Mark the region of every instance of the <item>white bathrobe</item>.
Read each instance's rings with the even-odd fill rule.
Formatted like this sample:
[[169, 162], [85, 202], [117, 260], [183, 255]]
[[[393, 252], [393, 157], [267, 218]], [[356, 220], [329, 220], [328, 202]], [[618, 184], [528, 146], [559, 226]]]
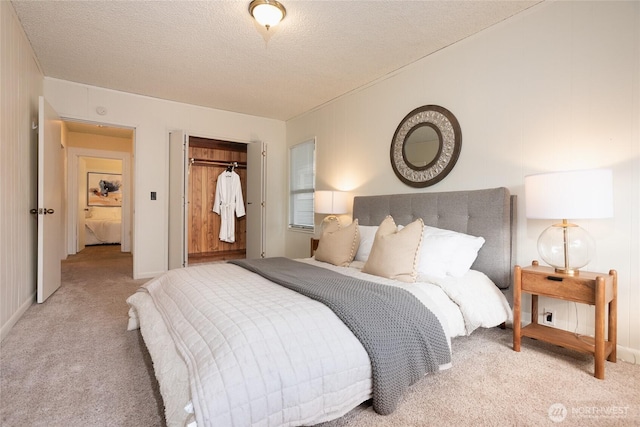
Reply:
[[221, 216], [220, 240], [231, 243], [235, 243], [235, 225], [234, 210], [237, 217], [241, 217], [245, 215], [245, 210], [242, 193], [241, 183], [239, 175], [235, 171], [227, 172], [225, 171], [218, 176], [213, 211]]

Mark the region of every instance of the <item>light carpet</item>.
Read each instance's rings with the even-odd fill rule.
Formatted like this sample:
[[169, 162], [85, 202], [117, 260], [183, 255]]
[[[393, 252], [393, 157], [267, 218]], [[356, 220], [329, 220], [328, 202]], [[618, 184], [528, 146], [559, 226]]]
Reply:
[[[119, 246], [91, 247], [63, 262], [63, 286], [44, 304], [34, 304], [17, 323], [0, 346], [0, 425], [5, 426], [163, 426], [162, 405], [148, 354], [138, 331], [126, 332], [128, 306], [124, 300], [146, 280], [132, 280], [131, 275], [131, 255], [119, 253]], [[605, 364], [605, 381], [593, 378], [593, 360], [590, 356], [524, 338], [521, 353], [513, 352], [511, 330], [494, 329], [476, 331], [469, 337], [460, 337], [453, 340], [453, 368], [428, 376], [414, 385], [394, 413], [388, 416], [379, 416], [367, 405], [362, 405], [338, 420], [323, 424], [322, 427], [429, 426], [640, 426], [640, 366], [622, 362]]]
[[149, 357], [139, 332], [126, 332], [128, 306], [124, 300], [147, 280], [132, 280], [132, 254], [122, 253], [119, 245], [88, 247], [62, 263], [62, 285], [44, 304], [33, 304], [16, 324], [2, 343], [0, 349], [0, 426], [155, 426], [164, 424], [159, 395]]

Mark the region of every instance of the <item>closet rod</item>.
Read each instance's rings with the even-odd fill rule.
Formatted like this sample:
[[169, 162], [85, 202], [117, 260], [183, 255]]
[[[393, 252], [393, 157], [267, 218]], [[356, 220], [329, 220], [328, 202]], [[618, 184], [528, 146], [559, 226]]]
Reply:
[[190, 158], [190, 164], [211, 165], [222, 166], [226, 167], [228, 166], [232, 166], [236, 168], [246, 168], [247, 166], [246, 162], [228, 161], [223, 161], [203, 159], [194, 158]]

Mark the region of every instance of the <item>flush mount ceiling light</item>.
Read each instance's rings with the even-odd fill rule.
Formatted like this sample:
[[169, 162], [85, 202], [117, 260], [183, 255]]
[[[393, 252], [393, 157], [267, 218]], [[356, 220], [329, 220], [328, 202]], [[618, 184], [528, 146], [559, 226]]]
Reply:
[[253, 0], [249, 6], [249, 11], [251, 15], [260, 25], [265, 26], [268, 31], [270, 27], [277, 25], [286, 15], [286, 9], [282, 4], [275, 0]]

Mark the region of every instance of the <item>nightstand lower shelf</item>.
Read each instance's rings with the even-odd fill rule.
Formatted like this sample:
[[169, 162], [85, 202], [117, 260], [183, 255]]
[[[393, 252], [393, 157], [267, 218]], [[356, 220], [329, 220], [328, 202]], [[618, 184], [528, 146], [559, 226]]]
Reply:
[[[595, 352], [595, 338], [586, 336], [578, 336], [571, 332], [550, 327], [538, 324], [530, 324], [521, 328], [521, 337], [527, 337], [563, 347], [569, 349], [593, 355]], [[604, 358], [607, 359], [613, 350], [613, 344], [609, 341], [604, 341]]]

